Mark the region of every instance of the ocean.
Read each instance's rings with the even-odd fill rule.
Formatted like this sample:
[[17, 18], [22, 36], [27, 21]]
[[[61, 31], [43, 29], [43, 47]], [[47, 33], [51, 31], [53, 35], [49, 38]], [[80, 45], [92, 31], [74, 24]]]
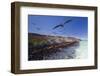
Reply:
[[66, 59], [84, 59], [88, 57], [88, 41], [84, 40], [85, 41], [81, 41], [78, 43], [76, 43], [70, 46], [64, 48], [60, 48], [53, 50], [55, 49], [44, 51], [43, 51], [32, 54], [32, 58], [29, 60], [53, 60]]
[[57, 51], [54, 50], [48, 53], [46, 51], [43, 57], [43, 60], [47, 60], [60, 59], [84, 59], [88, 57], [88, 41], [84, 40], [85, 41], [80, 41], [79, 44], [75, 44], [66, 48], [62, 48], [55, 50]]

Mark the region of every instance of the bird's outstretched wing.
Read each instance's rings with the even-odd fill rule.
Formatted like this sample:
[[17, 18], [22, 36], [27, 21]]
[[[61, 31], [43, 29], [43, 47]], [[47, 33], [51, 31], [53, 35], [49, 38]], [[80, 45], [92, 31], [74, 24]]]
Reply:
[[63, 25], [61, 24], [57, 25], [52, 29], [55, 29], [59, 27], [63, 27]]
[[64, 24], [68, 23], [72, 21], [72, 19], [65, 21]]

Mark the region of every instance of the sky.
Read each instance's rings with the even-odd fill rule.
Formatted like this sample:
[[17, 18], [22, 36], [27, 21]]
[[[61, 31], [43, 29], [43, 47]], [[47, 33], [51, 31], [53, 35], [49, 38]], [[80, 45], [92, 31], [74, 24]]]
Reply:
[[[88, 17], [82, 17], [68, 16], [53, 16], [47, 15], [49, 16], [41, 15], [28, 15], [28, 32], [31, 33], [36, 33], [46, 35], [60, 36], [69, 37], [74, 37], [82, 39], [87, 39], [88, 35], [87, 36], [88, 30]], [[60, 24], [62, 24], [66, 21], [69, 20], [73, 20], [71, 21], [70, 22], [63, 25], [65, 27], [59, 27], [55, 29], [53, 29], [54, 27]]]

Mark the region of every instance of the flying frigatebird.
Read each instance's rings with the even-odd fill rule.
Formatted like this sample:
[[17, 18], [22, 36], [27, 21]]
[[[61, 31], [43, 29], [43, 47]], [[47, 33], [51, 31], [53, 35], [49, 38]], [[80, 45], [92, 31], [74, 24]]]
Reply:
[[56, 26], [52, 28], [55, 29], [59, 27], [64, 27], [65, 24], [71, 22], [73, 20], [71, 19], [66, 21], [62, 24], [56, 25]]

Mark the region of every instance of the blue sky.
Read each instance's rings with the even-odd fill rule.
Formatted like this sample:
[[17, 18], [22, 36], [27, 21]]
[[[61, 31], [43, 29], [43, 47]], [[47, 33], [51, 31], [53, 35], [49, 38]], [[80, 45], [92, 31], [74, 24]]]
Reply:
[[[28, 32], [41, 34], [50, 35], [59, 36], [63, 36], [68, 37], [68, 36], [72, 37], [76, 37], [82, 39], [87, 39], [88, 34], [87, 36], [88, 30], [88, 17], [81, 17], [67, 16], [51, 16], [37, 15], [28, 15]], [[62, 24], [66, 21], [69, 20], [70, 18], [72, 21], [68, 23], [65, 24], [64, 27], [59, 27], [55, 29], [52, 29], [57, 25]]]

